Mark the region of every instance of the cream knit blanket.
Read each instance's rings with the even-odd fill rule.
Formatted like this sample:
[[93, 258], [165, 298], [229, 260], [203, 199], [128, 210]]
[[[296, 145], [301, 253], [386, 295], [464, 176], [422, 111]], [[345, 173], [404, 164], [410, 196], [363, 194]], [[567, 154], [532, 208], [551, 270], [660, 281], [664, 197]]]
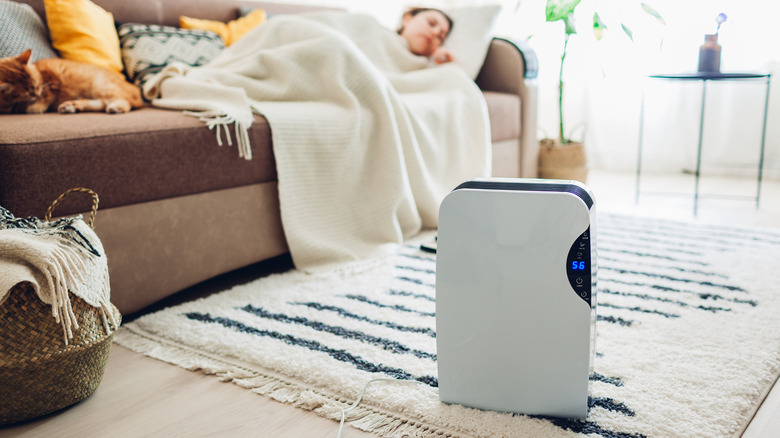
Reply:
[[53, 318], [62, 325], [65, 344], [73, 337], [73, 330], [80, 328], [70, 302], [69, 291], [94, 307], [100, 308], [104, 325], [108, 333], [119, 327], [111, 312], [109, 276], [105, 252], [98, 237], [80, 217], [64, 218], [47, 222], [34, 218], [17, 218], [0, 206], [0, 306], [6, 301], [13, 288], [19, 283], [29, 282], [42, 302], [50, 305]]
[[342, 13], [319, 13], [275, 16], [231, 46], [208, 65], [194, 69], [178, 64], [171, 65], [145, 84], [145, 94], [158, 107], [186, 110], [217, 130], [218, 140], [236, 138], [241, 156], [252, 158], [246, 130], [252, 124], [252, 111], [265, 115], [271, 126], [283, 226], [294, 263], [300, 269], [311, 269], [335, 263], [365, 259], [418, 233], [421, 229], [437, 227], [439, 205], [444, 196], [462, 181], [489, 174], [491, 160], [489, 123], [485, 101], [477, 85], [456, 65], [429, 67], [429, 59], [410, 54], [403, 39], [368, 16]]

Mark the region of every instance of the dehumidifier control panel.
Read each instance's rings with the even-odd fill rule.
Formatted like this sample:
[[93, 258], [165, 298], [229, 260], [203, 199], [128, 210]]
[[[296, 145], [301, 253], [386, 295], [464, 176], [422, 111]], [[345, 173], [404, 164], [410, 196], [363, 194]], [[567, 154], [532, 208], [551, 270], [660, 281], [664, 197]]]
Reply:
[[586, 231], [582, 233], [570, 248], [566, 264], [569, 283], [580, 298], [592, 307], [591, 299], [592, 295], [591, 266], [591, 251], [590, 226]]

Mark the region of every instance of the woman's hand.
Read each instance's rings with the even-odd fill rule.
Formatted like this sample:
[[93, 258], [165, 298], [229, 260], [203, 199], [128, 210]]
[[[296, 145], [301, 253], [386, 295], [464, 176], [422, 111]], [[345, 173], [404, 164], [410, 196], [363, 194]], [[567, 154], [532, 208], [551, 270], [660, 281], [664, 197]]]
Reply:
[[436, 64], [442, 64], [455, 61], [455, 56], [447, 49], [442, 47], [438, 47], [434, 52], [432, 56], [433, 59]]

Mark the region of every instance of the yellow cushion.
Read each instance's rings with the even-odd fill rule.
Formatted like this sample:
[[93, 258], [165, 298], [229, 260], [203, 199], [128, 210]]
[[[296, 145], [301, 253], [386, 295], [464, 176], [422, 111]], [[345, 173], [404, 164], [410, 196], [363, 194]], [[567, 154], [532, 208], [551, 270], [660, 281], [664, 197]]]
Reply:
[[256, 26], [264, 22], [267, 17], [265, 12], [262, 8], [258, 8], [245, 16], [235, 20], [225, 23], [218, 21], [193, 18], [185, 16], [180, 16], [180, 27], [187, 29], [209, 30], [221, 36], [224, 41], [226, 46], [230, 46]]
[[63, 58], [95, 64], [120, 73], [123, 69], [119, 41], [112, 14], [106, 11], [89, 0], [44, 0], [47, 22], [53, 46], [57, 49]]

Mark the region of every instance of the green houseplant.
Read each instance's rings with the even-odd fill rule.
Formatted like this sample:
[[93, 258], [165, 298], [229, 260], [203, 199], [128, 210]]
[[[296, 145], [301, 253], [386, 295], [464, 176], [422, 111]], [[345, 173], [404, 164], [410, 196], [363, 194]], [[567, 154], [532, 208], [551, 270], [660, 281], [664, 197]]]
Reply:
[[[547, 0], [545, 11], [547, 22], [563, 21], [564, 27], [564, 40], [558, 79], [558, 139], [541, 139], [540, 164], [540, 177], [545, 178], [574, 179], [584, 182], [587, 176], [587, 171], [584, 144], [574, 141], [566, 134], [563, 110], [564, 88], [564, 69], [568, 45], [570, 37], [577, 33], [574, 21], [575, 11], [580, 4], [582, 0]], [[592, 20], [592, 26], [594, 37], [598, 40], [602, 39], [608, 29], [607, 25], [602, 19], [599, 13], [595, 10]], [[664, 20], [659, 13], [645, 2], [638, 2], [638, 6], [645, 12], [656, 19], [659, 23], [664, 24]], [[626, 23], [621, 22], [620, 26], [623, 32], [633, 41], [633, 32]]]

